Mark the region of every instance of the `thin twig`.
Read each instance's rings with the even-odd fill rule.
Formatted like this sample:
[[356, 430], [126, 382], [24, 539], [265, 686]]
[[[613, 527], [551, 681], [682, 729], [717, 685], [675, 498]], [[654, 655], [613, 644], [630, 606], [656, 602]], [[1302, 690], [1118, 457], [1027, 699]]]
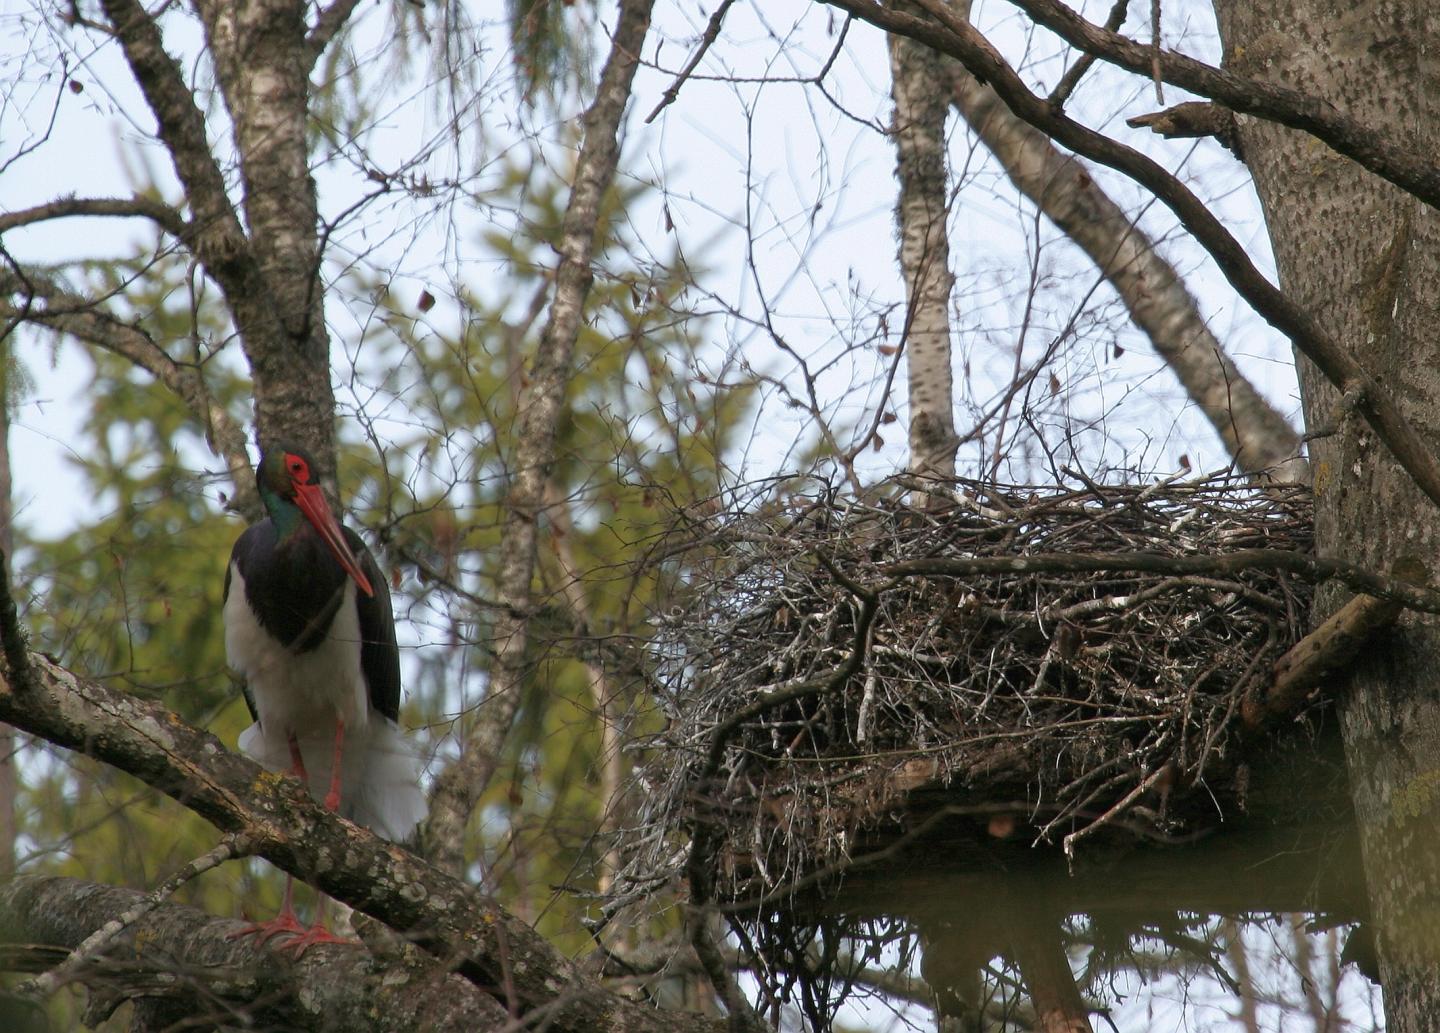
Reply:
[[712, 14], [697, 48], [678, 75], [664, 93], [661, 100], [645, 119], [645, 124], [650, 124], [663, 110], [677, 99], [680, 90], [718, 37], [725, 16], [735, 0], [722, 0], [721, 4]]
[[[1056, 107], [1063, 107], [1080, 81], [1097, 59], [1094, 54], [1084, 53], [1062, 76], [1059, 82], [1047, 98], [1047, 102]], [[1105, 23], [1106, 29], [1113, 32], [1119, 30], [1125, 19], [1128, 7], [1128, 0], [1115, 0]]]

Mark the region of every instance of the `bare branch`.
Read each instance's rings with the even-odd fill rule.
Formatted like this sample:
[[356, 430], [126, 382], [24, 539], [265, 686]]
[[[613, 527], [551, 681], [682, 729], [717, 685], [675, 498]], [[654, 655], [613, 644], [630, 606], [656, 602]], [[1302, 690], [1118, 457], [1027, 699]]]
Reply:
[[305, 47], [311, 67], [318, 60], [333, 39], [348, 22], [354, 11], [359, 5], [359, 0], [335, 0], [331, 4], [321, 9], [314, 26], [308, 34], [305, 41]]
[[940, 0], [918, 0], [941, 24], [873, 5], [866, 0], [823, 0], [883, 29], [913, 36], [959, 59], [972, 74], [991, 84], [1015, 114], [1078, 153], [1129, 175], [1171, 208], [1188, 231], [1205, 247], [1233, 287], [1259, 314], [1288, 337], [1339, 391], [1358, 390], [1362, 399], [1359, 409], [1401, 466], [1430, 500], [1440, 506], [1440, 460], [1381, 386], [1326, 329], [1315, 314], [1294, 301], [1259, 272], [1245, 250], [1201, 200], [1173, 175], [1144, 155], [1056, 112], [1044, 99], [1033, 94], [988, 41]]
[[[123, 357], [143, 369], [176, 394], [203, 427], [212, 451], [225, 462], [233, 484], [235, 508], [256, 519], [261, 511], [243, 429], [211, 395], [198, 366], [177, 363], [144, 329], [116, 318], [94, 301], [68, 293], [32, 274], [27, 274], [28, 284], [22, 284], [17, 276], [0, 276], [0, 289], [7, 293], [26, 293], [27, 307], [14, 309], [9, 301], [0, 300], [0, 314], [64, 333]], [[47, 303], [42, 309], [27, 303], [41, 296]]]
[[[1096, 59], [1093, 55], [1084, 54], [1062, 76], [1059, 82], [1047, 98], [1052, 105], [1063, 107], [1083, 77], [1093, 65]], [[1128, 8], [1128, 0], [1115, 0], [1104, 26], [1111, 31], [1117, 31], [1124, 22]]]
[[259, 287], [258, 274], [249, 260], [245, 233], [228, 197], [223, 175], [214, 159], [206, 133], [204, 117], [173, 59], [166, 51], [156, 22], [137, 0], [105, 0], [102, 5], [122, 45], [128, 63], [157, 121], [159, 134], [169, 153], [195, 218], [196, 234], [189, 242], [228, 295]]
[[1062, 153], [1045, 134], [1014, 115], [990, 86], [980, 82], [956, 64], [949, 82], [955, 106], [1005, 169], [1014, 185], [1095, 262], [1127, 307], [1132, 318], [1208, 418], [1237, 466], [1248, 473], [1262, 473], [1281, 481], [1308, 482], [1308, 464], [1301, 458], [1298, 434], [1242, 374], [1209, 329], [1179, 274], [1156, 250], [1154, 244], [1075, 159]]
[[711, 15], [700, 41], [693, 53], [670, 86], [665, 90], [661, 100], [644, 120], [646, 125], [652, 122], [663, 109], [675, 101], [683, 84], [690, 76], [718, 37], [725, 16], [735, 0], [723, 0]]
[[1137, 42], [1089, 22], [1056, 0], [1011, 0], [1018, 7], [1073, 46], [1140, 75], [1151, 76], [1157, 66], [1164, 81], [1219, 102], [1239, 113], [1257, 116], [1311, 134], [1339, 152], [1435, 208], [1440, 208], [1440, 171], [1428, 155], [1423, 157], [1395, 144], [1384, 133], [1338, 111], [1330, 101], [1267, 81], [1247, 79], [1185, 56]]
[[175, 238], [183, 240], [191, 229], [179, 211], [161, 202], [138, 195], [130, 199], [116, 198], [63, 198], [18, 211], [0, 213], [0, 233], [52, 219], [79, 216], [137, 217], [150, 219]]
[[530, 379], [521, 401], [513, 480], [508, 494], [501, 543], [499, 591], [503, 605], [495, 619], [495, 667], [485, 708], [466, 736], [462, 754], [437, 778], [424, 837], [428, 853], [451, 873], [464, 870], [463, 833], [473, 809], [497, 765], [503, 742], [519, 705], [526, 666], [527, 623], [532, 604], [532, 581], [537, 549], [537, 527], [545, 505], [545, 489], [555, 457], [555, 441], [572, 367], [575, 344], [593, 276], [591, 263], [602, 199], [613, 179], [619, 156], [619, 129], [655, 0], [622, 0], [610, 52], [594, 100], [583, 118], [584, 134], [558, 248], [561, 257], [550, 314], [529, 373]]

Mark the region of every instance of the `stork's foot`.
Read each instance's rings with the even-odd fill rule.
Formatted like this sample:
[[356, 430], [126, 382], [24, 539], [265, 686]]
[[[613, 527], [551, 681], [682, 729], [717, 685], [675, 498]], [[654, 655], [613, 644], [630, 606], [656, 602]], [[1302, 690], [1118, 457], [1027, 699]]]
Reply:
[[258, 949], [277, 936], [285, 935], [299, 938], [309, 932], [300, 922], [294, 911], [284, 907], [275, 918], [265, 922], [253, 923], [234, 933], [227, 935], [226, 940], [235, 940], [251, 936], [255, 937], [254, 944]]
[[333, 933], [322, 923], [317, 923], [302, 931], [294, 938], [282, 944], [278, 945], [277, 949], [292, 952], [295, 958], [300, 958], [309, 947], [315, 944], [331, 944], [353, 946], [361, 946], [360, 940], [338, 936]]

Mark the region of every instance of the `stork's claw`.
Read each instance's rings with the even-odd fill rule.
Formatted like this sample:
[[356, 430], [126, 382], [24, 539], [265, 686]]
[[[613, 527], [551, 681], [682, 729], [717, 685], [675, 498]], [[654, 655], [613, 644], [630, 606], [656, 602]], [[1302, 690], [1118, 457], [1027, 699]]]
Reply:
[[256, 948], [262, 947], [270, 940], [277, 936], [286, 935], [300, 937], [309, 931], [301, 924], [293, 910], [285, 908], [274, 918], [265, 922], [253, 923], [238, 931], [227, 935], [226, 940], [235, 940], [254, 935]]

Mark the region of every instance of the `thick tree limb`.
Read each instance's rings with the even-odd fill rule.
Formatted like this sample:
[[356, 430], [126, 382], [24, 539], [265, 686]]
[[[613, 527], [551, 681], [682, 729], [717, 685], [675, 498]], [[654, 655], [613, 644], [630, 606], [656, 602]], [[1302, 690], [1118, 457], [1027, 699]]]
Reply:
[[[380, 1033], [501, 1030], [511, 1023], [506, 1010], [493, 998], [417, 951], [382, 957], [344, 946], [313, 948], [298, 963], [282, 952], [254, 948], [252, 939], [228, 939], [243, 926], [238, 920], [218, 918], [186, 906], [164, 903], [131, 920], [115, 945], [67, 975], [66, 981], [85, 985], [91, 997], [86, 1019], [97, 1022], [125, 1000], [143, 997], [186, 1018], [206, 1017], [220, 1025], [299, 1030], [370, 1030]], [[131, 890], [60, 877], [20, 877], [0, 886], [0, 939], [11, 944], [45, 944], [76, 950], [87, 936], [143, 906], [147, 895]]]
[[463, 753], [437, 778], [423, 838], [429, 856], [455, 874], [464, 870], [463, 842], [466, 825], [500, 758], [503, 741], [518, 709], [527, 662], [528, 621], [533, 602], [532, 582], [537, 550], [537, 535], [573, 363], [574, 348], [593, 275], [591, 266], [601, 202], [612, 181], [619, 158], [619, 131], [655, 0], [622, 0], [611, 49], [593, 100], [583, 119], [583, 138], [558, 246], [561, 258], [549, 317], [529, 373], [529, 383], [522, 394], [513, 477], [507, 497], [500, 549], [499, 593], [504, 607], [496, 613], [494, 634], [495, 658], [488, 698], [465, 738]]
[[228, 296], [238, 296], [261, 287], [243, 228], [227, 194], [224, 177], [213, 156], [206, 132], [204, 117], [173, 59], [165, 50], [157, 23], [137, 0], [104, 0], [102, 5], [137, 81], [157, 121], [159, 136], [170, 155], [194, 217], [195, 232], [186, 240]]
[[959, 59], [974, 76], [991, 84], [1013, 113], [1077, 153], [1129, 175], [1163, 201], [1214, 259], [1229, 282], [1254, 310], [1288, 337], [1342, 393], [1355, 390], [1361, 400], [1357, 408], [1410, 477], [1432, 502], [1440, 506], [1440, 460], [1380, 385], [1326, 329], [1314, 313], [1296, 303], [1258, 271], [1244, 249], [1199, 198], [1160, 165], [1144, 155], [1056, 112], [1044, 99], [1034, 95], [986, 39], [940, 0], [918, 0], [935, 18], [915, 18], [863, 0], [823, 0], [828, 4], [855, 15], [886, 31], [907, 34]]
[[[946, 59], [932, 49], [902, 36], [887, 36], [895, 111], [894, 136], [899, 193], [896, 211], [900, 264], [907, 300], [903, 339], [907, 350], [910, 470], [917, 477], [953, 480], [959, 439], [955, 429], [949, 308], [954, 279], [949, 266], [947, 169], [945, 159], [945, 125], [948, 106], [945, 90]], [[1003, 441], [1005, 418], [1001, 415], [996, 436], [997, 451]]]
[[1011, 951], [1023, 977], [1035, 1011], [1035, 1030], [1039, 1033], [1091, 1033], [1087, 1006], [1077, 987], [1061, 937], [1058, 919], [1046, 920], [1041, 916], [1024, 914], [1023, 910], [1015, 918]]
[[225, 836], [216, 847], [188, 863], [126, 909], [101, 925], [72, 948], [69, 955], [60, 964], [17, 986], [15, 994], [44, 1000], [60, 986], [75, 979], [80, 970], [106, 951], [121, 934], [131, 930], [140, 919], [165, 903], [182, 885], [230, 860], [248, 856], [251, 849], [244, 837]]
[[1266, 720], [1296, 713], [1312, 691], [1320, 687], [1333, 674], [1354, 662], [1359, 650], [1372, 635], [1393, 623], [1403, 607], [1395, 599], [1359, 594], [1289, 650], [1275, 663], [1273, 680], [1262, 700], [1247, 700], [1242, 715], [1247, 725], [1257, 728]]
[[1163, 81], [1221, 103], [1236, 112], [1255, 116], [1306, 132], [1434, 208], [1440, 208], [1440, 171], [1430, 155], [1421, 155], [1394, 144], [1393, 137], [1339, 111], [1329, 99], [1295, 90], [1271, 81], [1247, 79], [1180, 54], [1135, 41], [1090, 22], [1056, 0], [1010, 0], [1038, 23], [1050, 29], [1072, 46], [1147, 78], [1157, 69]]
[[239, 167], [250, 254], [264, 291], [260, 308], [251, 307], [253, 299], [227, 295], [254, 380], [257, 436], [262, 447], [282, 439], [310, 449], [328, 483], [335, 473], [335, 405], [321, 275], [322, 254], [317, 187], [312, 173], [309, 128], [312, 60], [307, 50], [305, 17], [310, 5], [304, 0], [248, 0], [244, 3], [197, 0], [193, 5], [204, 27], [206, 49], [228, 116]]
[[619, 998], [598, 987], [530, 928], [470, 888], [408, 852], [324, 810], [297, 780], [271, 773], [223, 747], [213, 736], [191, 727], [160, 706], [79, 677], [39, 655], [30, 654], [31, 686], [0, 682], [0, 720], [131, 773], [203, 816], [224, 831], [241, 834], [252, 842], [256, 853], [345, 903], [384, 922], [514, 1012], [556, 1031], [653, 1030], [658, 1033], [720, 1029], [715, 1022], [679, 1013], [663, 1013]]
[[1124, 303], [1134, 321], [1214, 427], [1231, 458], [1247, 473], [1262, 473], [1284, 482], [1309, 482], [1308, 464], [1300, 456], [1300, 439], [1287, 420], [1268, 403], [1238, 369], [1208, 327], [1181, 278], [1146, 235], [1075, 158], [1061, 152], [1046, 135], [1015, 116], [992, 88], [952, 62], [949, 84], [954, 105], [1006, 171], [1014, 185], [1095, 263]]

